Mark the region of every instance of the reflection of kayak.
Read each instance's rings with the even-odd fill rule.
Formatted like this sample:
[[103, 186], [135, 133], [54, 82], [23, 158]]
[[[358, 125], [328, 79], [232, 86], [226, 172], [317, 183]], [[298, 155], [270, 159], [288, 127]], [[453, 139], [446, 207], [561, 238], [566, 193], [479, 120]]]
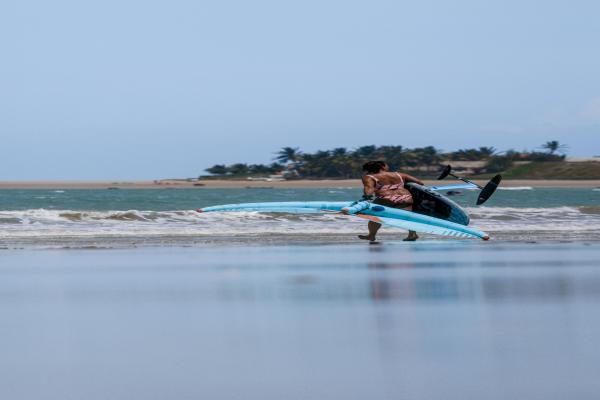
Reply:
[[[339, 213], [344, 209], [348, 210], [352, 215], [375, 222], [403, 229], [424, 233], [455, 237], [463, 237], [480, 238], [485, 240], [489, 238], [487, 234], [452, 221], [438, 218], [420, 213], [387, 207], [363, 201], [354, 203], [346, 202], [284, 202], [250, 203], [224, 205], [202, 208], [197, 212], [257, 211], [261, 212], [302, 213]], [[434, 208], [423, 210], [433, 212], [438, 211]], [[460, 207], [456, 206], [461, 211]]]

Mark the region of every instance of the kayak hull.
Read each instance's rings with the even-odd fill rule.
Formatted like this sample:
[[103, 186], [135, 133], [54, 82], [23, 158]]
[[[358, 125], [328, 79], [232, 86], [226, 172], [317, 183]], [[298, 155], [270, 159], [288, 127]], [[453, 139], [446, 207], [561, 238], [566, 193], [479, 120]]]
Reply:
[[485, 240], [489, 238], [485, 232], [479, 231], [458, 223], [409, 211], [387, 207], [367, 202], [317, 202], [277, 202], [232, 204], [207, 207], [197, 210], [201, 212], [219, 212], [248, 211], [294, 213], [341, 213], [343, 209], [347, 209], [352, 215], [390, 226], [418, 232], [454, 237], [462, 237], [479, 238]]

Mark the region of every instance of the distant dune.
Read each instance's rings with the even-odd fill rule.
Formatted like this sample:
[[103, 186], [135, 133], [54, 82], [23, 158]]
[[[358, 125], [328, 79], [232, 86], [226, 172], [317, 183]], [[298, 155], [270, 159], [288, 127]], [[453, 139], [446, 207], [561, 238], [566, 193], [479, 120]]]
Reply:
[[525, 164], [516, 166], [504, 172], [502, 176], [506, 179], [555, 179], [578, 180], [595, 180], [600, 179], [600, 162], [596, 161], [585, 161], [583, 162], [538, 162]]

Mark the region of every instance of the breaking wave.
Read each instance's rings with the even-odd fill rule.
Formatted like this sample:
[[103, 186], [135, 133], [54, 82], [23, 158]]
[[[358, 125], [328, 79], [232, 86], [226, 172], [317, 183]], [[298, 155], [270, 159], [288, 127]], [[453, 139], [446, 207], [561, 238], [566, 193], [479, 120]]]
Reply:
[[[18, 238], [96, 237], [101, 238], [114, 237], [193, 236], [226, 236], [276, 234], [340, 236], [357, 234], [364, 230], [364, 220], [333, 214], [287, 214], [252, 212], [214, 213], [198, 213], [192, 210], [164, 211], [117, 210], [112, 211], [83, 211], [34, 209], [19, 211], [0, 211], [0, 241]], [[579, 207], [530, 208], [502, 207], [480, 207], [467, 209], [471, 217], [471, 226], [494, 233], [527, 232], [583, 232], [600, 231], [600, 205]]]
[[600, 206], [568, 207], [541, 208], [492, 207], [466, 208], [471, 217], [472, 224], [486, 230], [498, 232], [507, 231], [572, 231], [576, 232], [589, 231], [600, 231]]
[[0, 238], [70, 236], [128, 236], [179, 235], [231, 235], [257, 233], [285, 233], [308, 234], [316, 232], [320, 234], [331, 233], [356, 233], [356, 225], [364, 225], [364, 221], [350, 219], [341, 215], [321, 214], [287, 214], [246, 212], [224, 213], [198, 213], [192, 210], [178, 211], [142, 211], [138, 210], [116, 211], [92, 211], [86, 212], [67, 210], [52, 210], [39, 209], [19, 211], [0, 211]]
[[516, 191], [527, 190], [534, 190], [534, 188], [530, 186], [514, 187], [504, 187], [500, 186], [499, 188], [498, 186], [498, 190]]

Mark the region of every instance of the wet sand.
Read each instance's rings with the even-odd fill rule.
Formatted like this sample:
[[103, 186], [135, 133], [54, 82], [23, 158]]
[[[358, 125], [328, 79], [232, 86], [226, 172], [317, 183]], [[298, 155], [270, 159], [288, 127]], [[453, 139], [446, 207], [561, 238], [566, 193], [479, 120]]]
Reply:
[[178, 399], [457, 399], [595, 399], [600, 391], [597, 368], [600, 362], [600, 289], [599, 248], [597, 244], [555, 243], [548, 245], [451, 242], [410, 244], [301, 246], [207, 246], [165, 249], [0, 251], [0, 397], [7, 399], [130, 399], [137, 398]]
[[[307, 180], [273, 181], [227, 180], [204, 180], [196, 181], [174, 180], [148, 181], [19, 181], [0, 181], [0, 189], [147, 189], [184, 188], [191, 189], [214, 188], [320, 188], [343, 187], [362, 187], [359, 179], [347, 179], [339, 180], [327, 179], [325, 180]], [[502, 187], [552, 187], [593, 188], [600, 187], [600, 180], [503, 180]], [[426, 185], [449, 184], [456, 181], [446, 180], [442, 181], [432, 180], [425, 180]], [[488, 181], [482, 180], [473, 180], [478, 184], [483, 185]]]

